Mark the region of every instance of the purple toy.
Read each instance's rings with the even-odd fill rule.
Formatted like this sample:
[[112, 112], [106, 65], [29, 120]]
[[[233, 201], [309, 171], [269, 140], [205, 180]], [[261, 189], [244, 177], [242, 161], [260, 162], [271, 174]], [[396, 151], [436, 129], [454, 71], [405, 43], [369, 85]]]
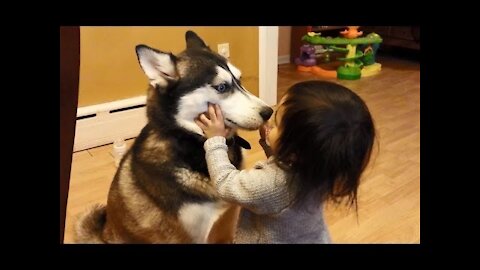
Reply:
[[305, 66], [312, 66], [316, 65], [315, 51], [315, 47], [312, 45], [306, 44], [301, 46], [300, 51], [300, 57], [295, 58], [295, 64]]

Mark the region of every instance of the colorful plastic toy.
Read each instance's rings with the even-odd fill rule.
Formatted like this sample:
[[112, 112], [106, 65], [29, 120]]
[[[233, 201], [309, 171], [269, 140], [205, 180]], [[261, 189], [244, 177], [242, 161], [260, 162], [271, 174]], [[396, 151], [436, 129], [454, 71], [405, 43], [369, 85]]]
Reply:
[[295, 59], [295, 63], [298, 65], [310, 67], [316, 65], [315, 48], [313, 45], [310, 45], [306, 44], [301, 46], [300, 51], [300, 56]]
[[[307, 61], [295, 61], [297, 65], [297, 70], [305, 72], [311, 72], [322, 77], [335, 78], [349, 80], [354, 80], [377, 74], [381, 69], [381, 64], [375, 62], [375, 56], [382, 39], [378, 34], [372, 33], [364, 37], [359, 37], [364, 33], [358, 30], [359, 26], [350, 26], [345, 30], [340, 33], [344, 36], [335, 38], [327, 37], [323, 37], [309, 33], [301, 39], [309, 44], [301, 46], [318, 45], [326, 46], [327, 48], [336, 52], [345, 53], [345, 57], [336, 59], [346, 63], [339, 67], [336, 71], [326, 70], [314, 65], [307, 65], [301, 64]], [[311, 53], [309, 50], [309, 55], [315, 55], [315, 52]], [[357, 45], [359, 45], [359, 49], [357, 52]], [[314, 63], [311, 60], [307, 63]]]

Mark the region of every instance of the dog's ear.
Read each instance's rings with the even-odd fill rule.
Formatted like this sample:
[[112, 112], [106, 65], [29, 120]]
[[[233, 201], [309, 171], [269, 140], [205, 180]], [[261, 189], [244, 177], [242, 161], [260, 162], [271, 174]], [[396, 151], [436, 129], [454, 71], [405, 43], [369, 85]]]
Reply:
[[185, 37], [186, 41], [187, 49], [196, 48], [207, 48], [207, 47], [204, 41], [194, 32], [189, 30], [189, 31], [186, 32]]
[[176, 81], [178, 77], [175, 64], [176, 62], [176, 58], [173, 54], [169, 53], [162, 52], [158, 50], [154, 49], [142, 44], [137, 46], [136, 47], [136, 51], [138, 60], [142, 68], [153, 86], [158, 85], [164, 87], [168, 85], [168, 82]]

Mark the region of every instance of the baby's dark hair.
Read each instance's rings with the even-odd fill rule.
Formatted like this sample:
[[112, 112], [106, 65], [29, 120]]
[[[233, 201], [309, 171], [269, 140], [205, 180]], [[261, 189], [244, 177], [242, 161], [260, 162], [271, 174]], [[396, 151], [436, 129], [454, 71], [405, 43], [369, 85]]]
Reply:
[[370, 113], [364, 101], [350, 89], [335, 83], [323, 81], [305, 81], [294, 85], [286, 91], [286, 95], [282, 104], [284, 110], [282, 119], [279, 125], [280, 134], [276, 144], [275, 154], [278, 165], [290, 171], [291, 175], [291, 183], [296, 187], [297, 191], [294, 202], [300, 202], [308, 195], [315, 195], [321, 201], [331, 200], [337, 203], [343, 202], [346, 197], [349, 205], [357, 204], [357, 191], [362, 173], [369, 162], [375, 137], [375, 127]]

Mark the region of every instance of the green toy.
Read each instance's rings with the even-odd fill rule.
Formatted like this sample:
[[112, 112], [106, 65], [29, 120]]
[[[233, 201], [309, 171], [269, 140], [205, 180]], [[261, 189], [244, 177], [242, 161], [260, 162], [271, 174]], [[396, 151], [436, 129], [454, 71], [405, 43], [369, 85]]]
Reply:
[[[362, 31], [358, 31], [358, 26], [349, 26], [347, 30], [340, 32], [345, 37], [338, 37], [334, 38], [328, 37], [324, 37], [317, 35], [308, 34], [303, 36], [302, 40], [313, 45], [323, 45], [336, 52], [346, 53], [346, 56], [342, 58], [337, 59], [346, 63], [337, 69], [336, 75], [338, 79], [353, 80], [359, 79], [362, 77], [371, 76], [378, 73], [381, 69], [381, 64], [375, 62], [375, 55], [380, 43], [382, 42], [382, 38], [377, 33], [371, 33], [365, 37], [359, 38], [363, 33]], [[357, 45], [363, 46], [361, 51], [357, 51]], [[345, 47], [340, 47], [336, 45], [345, 45]]]

